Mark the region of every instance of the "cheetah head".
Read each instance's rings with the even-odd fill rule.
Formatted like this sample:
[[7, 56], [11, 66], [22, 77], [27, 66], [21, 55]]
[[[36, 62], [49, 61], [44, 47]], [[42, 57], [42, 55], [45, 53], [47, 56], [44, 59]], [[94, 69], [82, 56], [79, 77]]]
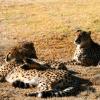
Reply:
[[5, 55], [7, 55], [5, 60], [8, 62], [12, 60], [12, 59], [16, 59], [17, 61], [21, 61], [27, 58], [33, 58], [37, 59], [36, 52], [34, 46], [35, 45], [31, 42], [23, 42], [22, 44], [22, 42], [17, 45], [19, 46], [16, 46], [10, 49], [8, 53], [7, 51], [7, 54]]
[[91, 41], [91, 32], [90, 31], [88, 32], [80, 30], [77, 30], [76, 35], [75, 41], [74, 41], [76, 45], [79, 45], [81, 47], [87, 46]]

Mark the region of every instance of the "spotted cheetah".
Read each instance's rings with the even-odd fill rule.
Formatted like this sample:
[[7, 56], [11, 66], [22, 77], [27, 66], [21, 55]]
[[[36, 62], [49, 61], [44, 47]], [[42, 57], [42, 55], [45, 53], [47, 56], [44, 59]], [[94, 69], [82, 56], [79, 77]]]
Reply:
[[76, 35], [77, 35], [75, 41], [76, 46], [77, 46], [74, 54], [73, 59], [72, 61], [68, 61], [67, 64], [72, 64], [70, 63], [75, 64], [86, 66], [96, 65], [95, 66], [99, 63], [100, 59], [100, 45], [94, 42], [91, 38], [91, 32], [90, 31], [88, 32], [81, 30], [77, 30]]
[[[44, 97], [45, 95], [48, 96], [54, 96], [65, 95], [65, 94], [70, 92], [75, 87], [70, 86], [70, 80], [71, 80], [69, 72], [67, 70], [55, 69], [40, 70], [33, 68], [35, 69], [26, 70], [21, 67], [26, 66], [27, 66], [26, 64], [16, 63], [15, 59], [12, 60], [8, 63], [7, 63], [4, 65], [0, 67], [0, 80], [1, 82], [4, 78], [5, 80], [6, 81], [10, 83], [15, 87], [26, 88], [33, 87], [37, 87], [37, 91], [34, 93], [28, 93], [25, 95], [29, 96], [33, 96]], [[66, 89], [62, 89], [65, 87], [66, 87]]]
[[7, 62], [13, 59], [19, 60], [19, 61], [26, 58], [33, 58], [37, 59], [37, 57], [34, 45], [32, 42], [22, 41], [24, 42], [18, 42], [16, 46], [12, 47], [9, 51], [8, 49], [6, 56], [7, 54], [6, 60]]

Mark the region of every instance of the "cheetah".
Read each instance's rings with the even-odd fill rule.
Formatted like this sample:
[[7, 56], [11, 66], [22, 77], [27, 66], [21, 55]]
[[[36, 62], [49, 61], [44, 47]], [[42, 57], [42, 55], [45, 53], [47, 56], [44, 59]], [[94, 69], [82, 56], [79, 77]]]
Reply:
[[77, 30], [76, 35], [77, 35], [75, 41], [76, 46], [77, 46], [73, 57], [72, 60], [67, 62], [67, 64], [72, 64], [70, 63], [75, 64], [86, 66], [89, 66], [94, 65], [94, 66], [98, 65], [98, 64], [100, 61], [100, 45], [94, 42], [91, 38], [91, 34], [90, 30], [89, 32], [81, 30]]
[[22, 42], [18, 42], [16, 46], [12, 47], [11, 49], [7, 51], [7, 55], [6, 53], [7, 56], [5, 60], [8, 62], [14, 58], [15, 59], [20, 61], [21, 60], [27, 58], [32, 58], [37, 59], [37, 57], [34, 45], [32, 42], [24, 41]]
[[[75, 87], [71, 86], [70, 85], [71, 78], [69, 72], [66, 70], [56, 69], [52, 69], [40, 70], [33, 68], [35, 69], [26, 70], [21, 67], [26, 66], [27, 66], [26, 64], [16, 63], [15, 59], [12, 60], [4, 65], [0, 67], [0, 81], [2, 81], [4, 79], [15, 87], [24, 88], [36, 87], [37, 89], [37, 91], [32, 93], [28, 93], [25, 95], [30, 96], [44, 97], [47, 96], [56, 96], [63, 95], [61, 96], [65, 95], [73, 90], [74, 88]], [[66, 87], [66, 89], [63, 88]]]

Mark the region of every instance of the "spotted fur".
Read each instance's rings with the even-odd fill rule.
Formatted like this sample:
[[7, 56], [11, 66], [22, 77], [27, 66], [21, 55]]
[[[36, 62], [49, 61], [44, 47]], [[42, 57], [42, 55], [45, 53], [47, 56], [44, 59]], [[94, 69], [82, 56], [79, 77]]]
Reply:
[[[62, 94], [63, 96], [64, 92], [66, 93], [71, 92], [69, 91], [73, 89], [74, 88], [70, 88], [70, 84], [71, 78], [69, 72], [66, 70], [56, 69], [52, 69], [54, 68], [43, 70], [39, 70], [34, 68], [34, 69], [27, 70], [23, 69], [23, 66], [26, 66], [26, 64], [17, 64], [15, 60], [12, 60], [8, 63], [7, 63], [4, 65], [0, 67], [0, 75], [1, 79], [4, 78], [5, 80], [6, 81], [10, 83], [15, 87], [24, 88], [37, 87], [36, 95], [34, 96], [43, 97], [44, 97], [47, 93], [47, 95], [51, 94], [51, 96], [57, 96]], [[27, 93], [27, 96], [30, 96], [34, 94], [35, 93]], [[68, 89], [68, 91], [63, 90], [64, 87], [67, 87]], [[45, 92], [45, 95], [44, 94]]]

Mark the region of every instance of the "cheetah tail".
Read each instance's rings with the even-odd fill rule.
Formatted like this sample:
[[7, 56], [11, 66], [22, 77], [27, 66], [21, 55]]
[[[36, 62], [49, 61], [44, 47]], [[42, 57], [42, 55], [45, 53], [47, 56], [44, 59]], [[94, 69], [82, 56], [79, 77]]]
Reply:
[[59, 97], [68, 96], [72, 95], [74, 88], [75, 87], [70, 87], [68, 88], [67, 88], [61, 91], [52, 91], [54, 90], [47, 91], [43, 91], [39, 93], [38, 92], [34, 93], [30, 93], [24, 95], [28, 96], [31, 96], [44, 98], [51, 97]]

